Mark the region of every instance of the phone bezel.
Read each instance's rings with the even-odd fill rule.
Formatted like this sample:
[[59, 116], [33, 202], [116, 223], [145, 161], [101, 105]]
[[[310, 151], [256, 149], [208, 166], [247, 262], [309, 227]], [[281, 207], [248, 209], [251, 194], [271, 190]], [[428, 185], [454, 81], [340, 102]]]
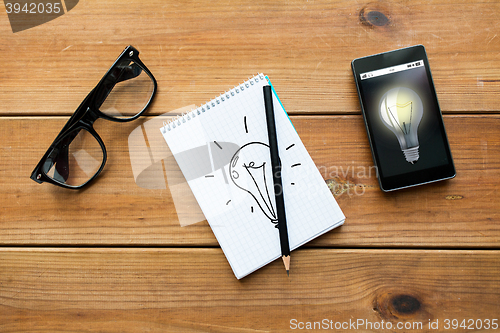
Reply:
[[[416, 45], [410, 47], [354, 59], [351, 64], [363, 116], [366, 128], [374, 162], [376, 166], [379, 184], [381, 189], [386, 192], [404, 188], [426, 184], [455, 177], [456, 173], [447, 136], [444, 125], [443, 119], [430, 69], [424, 45]], [[386, 177], [380, 166], [381, 165], [376, 145], [373, 139], [373, 133], [368, 121], [365, 108], [363, 89], [360, 83], [361, 79], [359, 74], [363, 73], [416, 61], [423, 60], [429, 86], [431, 90], [431, 97], [439, 112], [439, 126], [441, 135], [445, 148], [448, 160], [448, 164], [407, 173]]]

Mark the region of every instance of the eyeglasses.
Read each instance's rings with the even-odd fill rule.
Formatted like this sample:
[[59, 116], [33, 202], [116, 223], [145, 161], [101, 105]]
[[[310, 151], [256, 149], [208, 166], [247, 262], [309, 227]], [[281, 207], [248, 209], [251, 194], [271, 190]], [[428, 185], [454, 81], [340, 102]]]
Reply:
[[30, 178], [39, 183], [47, 182], [64, 188], [77, 189], [81, 188], [98, 176], [103, 169], [107, 158], [105, 145], [93, 127], [93, 123], [100, 118], [117, 122], [127, 122], [138, 118], [151, 104], [157, 89], [157, 82], [152, 74], [139, 58], [139, 51], [132, 46], [125, 47], [125, 49], [94, 89], [90, 92], [65, 125], [33, 171]]

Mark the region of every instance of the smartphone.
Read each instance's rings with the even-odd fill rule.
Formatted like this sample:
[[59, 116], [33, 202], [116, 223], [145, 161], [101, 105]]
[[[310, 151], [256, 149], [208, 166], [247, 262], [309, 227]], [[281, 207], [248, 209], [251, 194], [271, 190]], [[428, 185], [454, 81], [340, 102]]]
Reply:
[[422, 44], [406, 48], [356, 59], [351, 64], [374, 161], [377, 171], [380, 186], [383, 191], [390, 191], [452, 178], [456, 174], [448, 141], [425, 49]]

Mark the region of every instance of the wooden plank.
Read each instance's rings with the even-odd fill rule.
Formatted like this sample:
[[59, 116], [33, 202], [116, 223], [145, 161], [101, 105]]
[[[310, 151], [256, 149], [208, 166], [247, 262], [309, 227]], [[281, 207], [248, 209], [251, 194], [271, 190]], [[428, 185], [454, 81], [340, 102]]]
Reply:
[[4, 55], [0, 72], [0, 115], [67, 115], [73, 112], [86, 95], [94, 86], [126, 45], [132, 44], [140, 49], [142, 58], [158, 79], [160, 89], [150, 114], [158, 114], [190, 104], [201, 104], [258, 72], [263, 72], [269, 75], [283, 100], [288, 102], [289, 113], [356, 113], [360, 110], [349, 64], [355, 58], [417, 44], [424, 44], [427, 48], [441, 106], [445, 112], [495, 112], [499, 110], [496, 96], [500, 93], [500, 52], [498, 16], [500, 5], [497, 1], [415, 1], [353, 2], [324, 0], [311, 2], [296, 0], [284, 2], [254, 1], [185, 1], [181, 4], [156, 0], [128, 1], [126, 6], [119, 0], [101, 1], [82, 1], [65, 15], [43, 25], [15, 34], [11, 32], [6, 13], [0, 12], [0, 52]]
[[[365, 321], [356, 331], [388, 331], [443, 332], [446, 319], [475, 320], [495, 319], [498, 323], [500, 289], [500, 253], [496, 251], [364, 250], [297, 250], [294, 254], [290, 277], [286, 276], [281, 262], [276, 261], [240, 281], [235, 278], [221, 251], [216, 249], [19, 249], [1, 248], [0, 256], [0, 330], [7, 332], [79, 332], [95, 330], [109, 332], [281, 332], [288, 331], [299, 323], [323, 321], [337, 323]], [[382, 321], [395, 326], [393, 330], [366, 329], [365, 324], [381, 325]], [[399, 322], [403, 325], [422, 324], [422, 329], [395, 329]], [[439, 324], [439, 329], [428, 329], [429, 321]], [[457, 333], [468, 331], [458, 327]]]
[[[292, 120], [301, 138], [326, 181], [330, 186], [347, 218], [344, 226], [312, 242], [310, 246], [375, 247], [445, 247], [498, 248], [500, 241], [499, 207], [500, 197], [500, 116], [446, 116], [445, 121], [457, 170], [456, 179], [384, 195], [378, 186], [363, 123], [361, 116], [294, 116]], [[103, 121], [95, 125], [108, 148], [108, 162], [104, 171], [92, 185], [81, 192], [61, 189], [49, 184], [39, 185], [29, 179], [30, 173], [67, 118], [4, 118], [0, 119], [0, 138], [2, 154], [0, 161], [0, 200], [2, 207], [0, 218], [0, 245], [116, 245], [131, 246], [154, 245], [177, 246], [218, 246], [208, 224], [204, 222], [180, 228], [169, 189], [145, 189], [136, 185], [132, 174], [128, 143], [129, 134], [147, 118], [132, 123], [120, 124]]]

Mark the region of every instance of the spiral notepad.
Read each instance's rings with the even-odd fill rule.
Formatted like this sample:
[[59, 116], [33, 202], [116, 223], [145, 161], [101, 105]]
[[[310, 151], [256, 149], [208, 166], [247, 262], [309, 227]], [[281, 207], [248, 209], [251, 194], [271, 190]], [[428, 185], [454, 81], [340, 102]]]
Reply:
[[[276, 227], [274, 192], [262, 86], [270, 84], [268, 78], [259, 74], [198, 108], [166, 124], [160, 129], [167, 143], [216, 237], [235, 275], [239, 279], [281, 256], [279, 233]], [[345, 218], [343, 214], [299, 137], [273, 88], [273, 95], [279, 151], [282, 167], [282, 178], [290, 246], [291, 250], [342, 224]], [[212, 172], [206, 173], [208, 164]]]

